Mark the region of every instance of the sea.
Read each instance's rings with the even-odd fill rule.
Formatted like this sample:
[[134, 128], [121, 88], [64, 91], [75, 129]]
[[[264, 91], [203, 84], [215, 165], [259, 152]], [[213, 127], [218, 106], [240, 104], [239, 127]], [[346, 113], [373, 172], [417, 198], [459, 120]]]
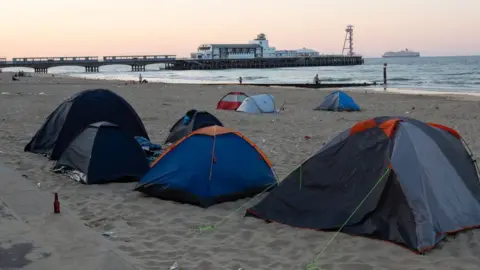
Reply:
[[148, 65], [145, 72], [130, 72], [130, 66], [114, 65], [101, 67], [99, 73], [85, 73], [82, 67], [58, 67], [49, 69], [49, 73], [63, 74], [76, 77], [96, 79], [138, 80], [140, 73], [144, 79], [150, 82], [181, 83], [193, 84], [214, 83], [237, 83], [240, 76], [244, 83], [312, 83], [314, 77], [317, 73], [321, 81], [325, 83], [344, 83], [383, 82], [383, 65], [387, 63], [388, 88], [420, 90], [439, 92], [453, 92], [480, 93], [480, 56], [456, 56], [454, 57], [430, 57], [408, 58], [365, 58], [365, 65], [351, 66], [306, 67], [294, 68], [258, 69], [199, 70], [179, 71], [162, 70], [162, 65]]

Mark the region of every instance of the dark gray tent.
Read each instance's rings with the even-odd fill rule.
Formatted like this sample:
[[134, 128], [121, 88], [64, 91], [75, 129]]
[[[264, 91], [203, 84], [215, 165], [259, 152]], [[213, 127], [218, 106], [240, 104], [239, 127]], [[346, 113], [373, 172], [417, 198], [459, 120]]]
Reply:
[[323, 102], [317, 107], [316, 106], [315, 110], [340, 111], [359, 111], [360, 107], [355, 103], [354, 99], [347, 94], [341, 91], [335, 91], [325, 97]]
[[86, 90], [78, 93], [66, 100], [54, 111], [50, 114], [43, 125], [25, 147], [24, 151], [43, 154], [53, 160], [57, 160], [72, 140], [89, 125], [96, 122], [105, 121], [113, 123], [119, 126], [132, 136], [141, 136], [149, 139], [143, 123], [135, 111], [128, 102], [118, 95], [109, 90], [103, 89], [95, 89], [93, 90]]
[[192, 109], [185, 114], [190, 118], [190, 121], [185, 125], [184, 121], [184, 117], [181, 118], [171, 127], [169, 135], [165, 141], [165, 143], [173, 143], [194, 131], [205, 127], [217, 125], [218, 126], [223, 126], [223, 124], [214, 116], [208, 112], [204, 111], [199, 111]]
[[107, 122], [99, 122], [90, 125], [72, 141], [56, 163], [52, 170], [56, 172], [66, 173], [72, 178], [85, 184], [100, 184], [109, 182], [126, 181], [138, 181], [149, 169], [149, 165], [145, 154], [139, 143], [131, 136], [118, 126]]
[[380, 117], [358, 123], [335, 138], [302, 164], [289, 175], [259, 203], [248, 210], [249, 214], [267, 220], [298, 227], [323, 230], [337, 230], [354, 235], [362, 235], [398, 243], [418, 252], [424, 252], [434, 247], [446, 234], [480, 226], [480, 185], [474, 160], [463, 144], [461, 137], [457, 131], [439, 124], [427, 123], [404, 117]]

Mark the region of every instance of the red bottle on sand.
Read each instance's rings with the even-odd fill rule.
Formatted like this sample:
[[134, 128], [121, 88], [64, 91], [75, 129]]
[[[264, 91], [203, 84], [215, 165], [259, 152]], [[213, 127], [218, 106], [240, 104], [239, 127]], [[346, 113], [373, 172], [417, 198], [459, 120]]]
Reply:
[[54, 206], [54, 212], [55, 214], [60, 213], [60, 203], [58, 197], [58, 193], [55, 193]]

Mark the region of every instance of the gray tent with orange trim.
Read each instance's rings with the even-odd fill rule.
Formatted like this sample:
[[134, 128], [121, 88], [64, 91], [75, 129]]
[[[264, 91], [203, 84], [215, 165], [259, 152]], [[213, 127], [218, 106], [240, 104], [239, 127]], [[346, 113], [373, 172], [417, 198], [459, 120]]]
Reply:
[[340, 230], [345, 233], [366, 236], [391, 241], [405, 246], [417, 252], [424, 252], [432, 248], [448, 233], [453, 233], [465, 229], [480, 226], [480, 185], [476, 167], [470, 153], [466, 149], [458, 132], [442, 125], [428, 123], [405, 117], [380, 117], [358, 123], [336, 137], [290, 174], [266, 197], [260, 203], [247, 210], [249, 214], [268, 221], [272, 221], [298, 227], [326, 230]]

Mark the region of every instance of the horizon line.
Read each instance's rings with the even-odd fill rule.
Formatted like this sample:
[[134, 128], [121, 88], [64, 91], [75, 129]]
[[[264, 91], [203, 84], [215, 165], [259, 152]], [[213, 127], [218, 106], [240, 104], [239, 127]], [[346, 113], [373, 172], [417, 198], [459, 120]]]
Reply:
[[[35, 56], [9, 57], [11, 58], [7, 57], [0, 56], [0, 59], [13, 60], [13, 58], [47, 58], [70, 57], [105, 57], [102, 55], [70, 55], [68, 56]], [[428, 55], [416, 57], [390, 57], [386, 58], [389, 59], [393, 58], [395, 59], [399, 58], [403, 59], [408, 58], [422, 58], [445, 57], [480, 57], [480, 52], [479, 54], [461, 55]], [[189, 57], [184, 57], [173, 54], [131, 54], [129, 55], [126, 54], [122, 55], [114, 55], [117, 56], [152, 56], [156, 55], [161, 56], [174, 56], [178, 58], [187, 58]], [[367, 56], [359, 54], [358, 55], [354, 55], [354, 56], [358, 56], [369, 59], [375, 58], [379, 58], [384, 59], [381, 55], [379, 56], [370, 56], [372, 55]], [[324, 54], [325, 56], [332, 55], [337, 55], [339, 56], [343, 54]], [[109, 56], [108, 54], [104, 56]]]

